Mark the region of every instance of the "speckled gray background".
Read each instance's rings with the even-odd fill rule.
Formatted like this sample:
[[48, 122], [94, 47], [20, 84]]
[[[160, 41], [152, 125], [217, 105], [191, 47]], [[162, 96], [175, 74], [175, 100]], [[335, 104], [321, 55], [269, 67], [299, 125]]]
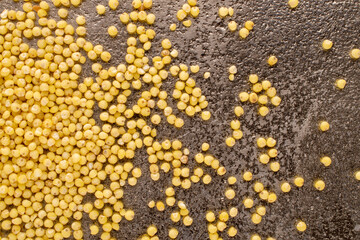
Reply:
[[[180, 224], [172, 224], [170, 217], [171, 207], [164, 212], [158, 212], [147, 207], [149, 200], [164, 200], [164, 189], [172, 184], [170, 174], [161, 176], [161, 180], [155, 183], [150, 179], [145, 151], [137, 152], [134, 164], [141, 167], [144, 173], [136, 187], [125, 187], [124, 205], [135, 210], [136, 216], [133, 222], [122, 221], [120, 231], [114, 235], [119, 239], [134, 239], [146, 231], [147, 225], [154, 224], [159, 228], [159, 239], [166, 239], [167, 229], [173, 225], [180, 230], [179, 238], [184, 240], [207, 239], [206, 221], [204, 217], [206, 210], [219, 211], [235, 205], [240, 206], [240, 215], [228, 222], [238, 228], [238, 235], [233, 239], [249, 239], [251, 234], [256, 232], [264, 238], [270, 236], [283, 240], [311, 239], [316, 240], [334, 239], [355, 240], [360, 238], [360, 183], [355, 181], [352, 173], [360, 168], [359, 153], [360, 131], [359, 127], [360, 117], [360, 61], [351, 61], [347, 53], [352, 47], [360, 47], [360, 0], [323, 0], [319, 1], [301, 0], [297, 10], [289, 10], [285, 0], [232, 1], [208, 0], [199, 0], [200, 15], [189, 29], [184, 27], [176, 20], [176, 13], [186, 1], [154, 0], [153, 12], [157, 18], [154, 28], [158, 32], [149, 55], [159, 54], [160, 39], [169, 38], [180, 54], [174, 63], [199, 64], [202, 70], [194, 77], [209, 101], [209, 109], [214, 116], [206, 124], [197, 116], [191, 119], [177, 110], [173, 100], [174, 111], [185, 119], [185, 125], [180, 131], [164, 122], [158, 129], [158, 140], [179, 138], [191, 150], [192, 156], [199, 151], [202, 142], [207, 141], [211, 146], [211, 151], [229, 171], [225, 178], [217, 176], [209, 169], [214, 181], [207, 187], [200, 183], [193, 185], [190, 190], [177, 190], [177, 199], [186, 201], [195, 224], [188, 228]], [[108, 10], [104, 16], [97, 16], [95, 8], [98, 3], [106, 5], [107, 1], [83, 1], [80, 8], [70, 8], [70, 20], [79, 14], [86, 15], [88, 38], [95, 44], [101, 44], [114, 56], [108, 65], [116, 65], [124, 61], [127, 35], [125, 27], [120, 22], [118, 17], [121, 12], [131, 10], [131, 0], [121, 0], [117, 11]], [[245, 114], [240, 119], [244, 136], [232, 149], [224, 145], [224, 140], [230, 133], [229, 122], [234, 119], [233, 108], [240, 103], [237, 98], [238, 92], [250, 89], [247, 78], [250, 73], [257, 73], [261, 78], [270, 80], [278, 90], [283, 100], [281, 105], [264, 118], [258, 116], [256, 105], [244, 104]], [[233, 175], [240, 178], [244, 169], [253, 170], [255, 179], [259, 179], [279, 194], [278, 202], [266, 206], [268, 212], [259, 226], [251, 224], [250, 211], [244, 210], [241, 201], [245, 196], [254, 194], [250, 185], [242, 181], [236, 186], [237, 198], [231, 201], [224, 199], [227, 176]], [[259, 153], [254, 140], [259, 136], [271, 136], [278, 140], [279, 160], [281, 164], [281, 171], [274, 174], [256, 160]], [[238, 34], [227, 30], [227, 22], [231, 19], [242, 25], [247, 20], [254, 21], [255, 27], [246, 40], [240, 40]], [[296, 173], [305, 177], [305, 187], [293, 190], [287, 194], [280, 194], [279, 183], [284, 180], [290, 180]], [[218, 17], [217, 12], [220, 6], [234, 7], [235, 15], [224, 20]], [[315, 191], [311, 182], [319, 176], [326, 181], [326, 189], [322, 192]], [[306, 233], [298, 233], [293, 225], [298, 218], [304, 219], [308, 226]], [[332, 128], [327, 133], [320, 133], [317, 129], [318, 120], [328, 120]], [[334, 41], [334, 47], [328, 52], [321, 51], [320, 42], [326, 38]], [[228, 79], [227, 68], [235, 63], [239, 71], [232, 83]], [[345, 78], [348, 83], [343, 91], [336, 90], [333, 82], [338, 78]], [[325, 169], [318, 160], [325, 153], [332, 158], [333, 164]], [[270, 69], [265, 62], [270, 54], [275, 54], [279, 60], [276, 67]], [[107, 35], [107, 28], [110, 24], [119, 28], [119, 36], [113, 39]], [[0, 9], [20, 6], [10, 1], [0, 1]], [[164, 84], [164, 89], [172, 91], [176, 79], [170, 78]], [[90, 61], [87, 61], [83, 77], [94, 75], [89, 71]], [[174, 33], [168, 30], [170, 23], [177, 23], [178, 28]], [[206, 71], [211, 71], [211, 78], [204, 80], [201, 75]], [[85, 239], [98, 239], [90, 236], [85, 223]], [[223, 239], [228, 239], [225, 233], [221, 233]], [[194, 166], [193, 160], [189, 165]]]

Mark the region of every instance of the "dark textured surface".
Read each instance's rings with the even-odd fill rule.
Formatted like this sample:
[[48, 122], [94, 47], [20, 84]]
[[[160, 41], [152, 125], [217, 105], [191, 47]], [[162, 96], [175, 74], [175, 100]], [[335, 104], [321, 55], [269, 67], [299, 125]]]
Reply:
[[[285, 0], [232, 1], [198, 0], [201, 13], [190, 28], [183, 27], [176, 19], [176, 13], [185, 1], [154, 0], [153, 12], [157, 18], [154, 28], [157, 33], [150, 55], [159, 54], [160, 40], [168, 37], [180, 54], [175, 63], [199, 64], [202, 70], [194, 77], [209, 102], [209, 109], [213, 115], [210, 121], [204, 123], [199, 117], [189, 118], [174, 107], [175, 112], [185, 119], [185, 125], [180, 131], [163, 121], [158, 130], [158, 140], [179, 138], [191, 152], [191, 157], [200, 150], [201, 144], [206, 141], [210, 143], [210, 152], [229, 170], [225, 177], [216, 176], [211, 169], [206, 170], [213, 175], [213, 182], [205, 187], [202, 183], [195, 184], [188, 190], [177, 190], [177, 199], [186, 201], [195, 223], [190, 227], [175, 224], [179, 231], [179, 240], [208, 239], [205, 215], [206, 210], [220, 211], [233, 206], [240, 206], [239, 215], [228, 223], [238, 228], [238, 234], [235, 239], [249, 239], [252, 233], [257, 233], [264, 238], [271, 236], [283, 240], [311, 239], [316, 240], [331, 239], [360, 240], [360, 210], [359, 184], [351, 174], [360, 167], [359, 155], [360, 87], [360, 61], [352, 61], [347, 54], [352, 47], [360, 47], [360, 0], [327, 0], [319, 1], [301, 0], [297, 10], [289, 10]], [[164, 200], [164, 189], [172, 184], [170, 174], [162, 175], [160, 181], [154, 182], [150, 179], [146, 154], [144, 150], [135, 154], [134, 166], [140, 166], [144, 173], [136, 187], [125, 187], [124, 205], [135, 210], [136, 216], [133, 222], [122, 221], [120, 231], [114, 235], [119, 239], [134, 239], [146, 231], [147, 225], [154, 224], [159, 228], [159, 239], [166, 239], [167, 229], [173, 226], [170, 217], [171, 207], [161, 213], [147, 207], [149, 200]], [[124, 62], [126, 30], [117, 17], [121, 12], [131, 10], [131, 1], [121, 1], [117, 11], [108, 10], [105, 16], [98, 16], [95, 7], [100, 1], [85, 1], [79, 8], [70, 8], [70, 19], [80, 14], [86, 15], [88, 38], [95, 44], [102, 44], [114, 56], [108, 65], [115, 65]], [[245, 115], [240, 118], [244, 137], [231, 148], [225, 146], [224, 139], [231, 134], [229, 124], [234, 118], [233, 107], [240, 104], [237, 98], [239, 91], [247, 91], [250, 87], [246, 77], [251, 73], [257, 73], [261, 78], [270, 80], [277, 89], [283, 101], [279, 107], [271, 110], [269, 115], [263, 118], [256, 113], [257, 106], [244, 103]], [[224, 198], [227, 177], [234, 174], [239, 180], [244, 169], [254, 171], [254, 179], [259, 179], [278, 194], [278, 201], [271, 205], [264, 203], [268, 212], [258, 226], [251, 224], [250, 211], [244, 209], [241, 203], [245, 196], [254, 196], [250, 184], [239, 181], [236, 187], [237, 199], [230, 201]], [[259, 136], [272, 136], [277, 140], [281, 170], [275, 175], [257, 161], [259, 151], [255, 145], [255, 139]], [[237, 33], [231, 33], [227, 28], [227, 22], [231, 19], [241, 25], [247, 20], [254, 21], [255, 27], [246, 40], [240, 40]], [[289, 194], [282, 194], [278, 185], [284, 180], [289, 180], [298, 174], [305, 178], [305, 186], [300, 189], [293, 188]], [[220, 6], [234, 7], [234, 17], [223, 19], [218, 18], [217, 11]], [[325, 179], [326, 189], [322, 192], [315, 191], [311, 182], [318, 177]], [[321, 134], [317, 128], [317, 121], [327, 119], [331, 126], [330, 131]], [[308, 225], [307, 231], [301, 234], [296, 231], [294, 224], [297, 219], [303, 219]], [[320, 43], [324, 38], [334, 41], [334, 47], [326, 53], [321, 50]], [[343, 91], [335, 90], [334, 83], [336, 78], [344, 78], [349, 82]], [[116, 25], [120, 31], [118, 37], [112, 39], [106, 34], [109, 25]], [[229, 82], [227, 70], [234, 63], [239, 71], [233, 82]], [[326, 169], [319, 163], [319, 158], [326, 154], [332, 158], [333, 164]], [[279, 60], [276, 67], [270, 69], [265, 61], [273, 53]], [[163, 87], [171, 93], [176, 79], [169, 78]], [[17, 7], [8, 1], [0, 1], [0, 9]], [[177, 23], [178, 28], [174, 33], [168, 30], [170, 23]], [[211, 78], [203, 80], [202, 75], [206, 70], [211, 72]], [[97, 239], [85, 231], [85, 239]], [[92, 75], [88, 66], [83, 77]], [[228, 239], [225, 233], [221, 233], [223, 239]], [[196, 165], [190, 160], [190, 166]], [[107, 1], [100, 2], [106, 6]]]

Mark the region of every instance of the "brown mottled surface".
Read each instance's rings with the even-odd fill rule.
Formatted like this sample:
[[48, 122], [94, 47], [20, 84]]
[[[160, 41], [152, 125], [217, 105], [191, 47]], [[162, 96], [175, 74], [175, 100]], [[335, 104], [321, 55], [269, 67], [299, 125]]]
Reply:
[[[170, 174], [162, 175], [160, 181], [154, 182], [150, 179], [145, 151], [137, 152], [133, 165], [140, 166], [144, 174], [135, 187], [125, 187], [124, 205], [135, 210], [136, 216], [133, 222], [122, 221], [120, 231], [114, 235], [119, 239], [134, 239], [146, 231], [147, 225], [154, 224], [159, 228], [159, 239], [167, 239], [167, 228], [177, 226], [181, 240], [208, 239], [205, 215], [206, 210], [218, 211], [236, 205], [240, 207], [240, 214], [228, 224], [234, 224], [239, 230], [235, 239], [249, 239], [251, 234], [256, 232], [265, 239], [268, 235], [280, 240], [326, 240], [353, 240], [360, 239], [360, 183], [355, 181], [352, 173], [360, 167], [359, 150], [360, 130], [360, 61], [352, 61], [347, 54], [352, 47], [360, 47], [360, 0], [325, 0], [319, 1], [301, 0], [297, 10], [289, 10], [285, 0], [231, 1], [199, 0], [200, 15], [188, 29], [177, 22], [175, 15], [185, 1], [155, 0], [152, 12], [158, 17], [154, 29], [158, 32], [149, 55], [159, 54], [160, 40], [168, 37], [180, 54], [174, 63], [199, 64], [202, 70], [194, 77], [209, 101], [209, 109], [213, 115], [210, 121], [204, 123], [199, 117], [189, 118], [174, 107], [175, 112], [185, 119], [185, 125], [180, 131], [164, 122], [158, 128], [158, 139], [180, 139], [190, 150], [192, 156], [199, 151], [202, 143], [207, 140], [211, 146], [210, 152], [229, 170], [225, 177], [214, 176], [211, 185], [194, 184], [190, 190], [177, 190], [177, 199], [186, 201], [195, 223], [190, 227], [185, 227], [181, 224], [172, 224], [170, 217], [171, 207], [161, 213], [146, 207], [149, 200], [164, 200], [164, 189], [171, 185]], [[125, 27], [119, 22], [118, 14], [131, 10], [131, 1], [121, 1], [117, 11], [108, 10], [104, 16], [98, 16], [94, 7], [99, 3], [106, 5], [107, 1], [83, 1], [81, 8], [71, 8], [69, 16], [72, 20], [79, 14], [86, 15], [88, 38], [95, 44], [103, 44], [106, 50], [112, 53], [113, 58], [108, 65], [116, 65], [124, 61], [127, 35]], [[266, 118], [258, 117], [256, 105], [243, 104], [245, 115], [240, 118], [244, 137], [231, 148], [225, 146], [224, 140], [230, 133], [229, 122], [234, 119], [233, 108], [240, 103], [237, 98], [238, 92], [250, 89], [247, 78], [250, 73], [257, 73], [261, 78], [270, 80], [278, 90], [283, 101], [279, 107], [271, 110]], [[265, 203], [268, 212], [258, 226], [251, 224], [250, 211], [244, 209], [241, 203], [244, 196], [254, 194], [250, 185], [240, 180], [236, 187], [237, 199], [231, 201], [224, 199], [227, 177], [234, 174], [239, 180], [244, 169], [255, 172], [254, 179], [259, 179], [279, 195], [278, 201], [271, 205]], [[280, 172], [274, 174], [258, 162], [257, 157], [259, 153], [254, 140], [259, 136], [271, 136], [278, 140], [279, 160], [282, 166]], [[240, 40], [237, 33], [231, 33], [227, 28], [229, 17], [224, 20], [218, 17], [217, 12], [220, 6], [234, 7], [236, 13], [230, 18], [242, 25], [247, 20], [254, 21], [255, 27], [246, 40]], [[280, 181], [290, 180], [296, 173], [305, 177], [305, 186], [300, 189], [293, 188], [289, 194], [282, 194], [279, 188]], [[311, 182], [318, 177], [325, 179], [326, 187], [323, 192], [315, 191]], [[301, 234], [293, 227], [299, 217], [309, 225], [307, 231]], [[331, 127], [327, 133], [320, 133], [317, 128], [317, 121], [327, 119]], [[320, 42], [326, 38], [334, 41], [334, 47], [328, 52], [321, 51]], [[239, 71], [232, 83], [228, 79], [227, 68], [235, 63]], [[333, 159], [333, 164], [327, 169], [320, 164], [319, 159], [325, 153]], [[334, 88], [334, 81], [338, 78], [346, 78], [347, 84], [343, 92]], [[271, 53], [279, 58], [277, 67], [269, 68], [265, 61]], [[106, 32], [109, 25], [116, 25], [120, 35], [113, 40]], [[0, 8], [16, 8], [20, 5], [8, 1], [0, 1]], [[163, 87], [171, 93], [175, 82], [174, 78], [168, 78]], [[94, 76], [89, 67], [91, 61], [87, 61], [83, 77]], [[99, 239], [90, 235], [85, 223], [85, 239]], [[177, 23], [178, 29], [174, 32], [169, 31], [170, 23]], [[211, 78], [204, 80], [201, 75], [206, 71], [211, 71]], [[221, 233], [223, 239], [228, 239], [226, 233]], [[57, 18], [53, 12], [52, 17]]]

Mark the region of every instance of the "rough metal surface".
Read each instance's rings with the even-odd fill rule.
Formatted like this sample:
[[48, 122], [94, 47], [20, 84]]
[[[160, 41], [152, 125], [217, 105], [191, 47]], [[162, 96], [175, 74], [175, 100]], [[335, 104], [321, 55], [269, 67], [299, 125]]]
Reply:
[[[356, 0], [327, 0], [319, 1], [301, 0], [297, 10], [289, 10], [285, 0], [231, 1], [199, 0], [200, 15], [189, 29], [184, 27], [176, 20], [175, 14], [185, 1], [155, 0], [152, 12], [158, 17], [154, 28], [157, 33], [150, 55], [159, 54], [160, 41], [165, 37], [169, 38], [180, 54], [175, 63], [199, 64], [202, 70], [194, 77], [210, 103], [208, 108], [213, 114], [211, 120], [205, 123], [197, 116], [191, 119], [177, 110], [174, 102], [174, 111], [185, 119], [185, 126], [179, 131], [163, 121], [158, 130], [158, 139], [180, 139], [191, 152], [191, 157], [200, 150], [201, 144], [206, 141], [211, 145], [210, 151], [229, 170], [225, 177], [217, 176], [208, 168], [213, 177], [212, 183], [206, 186], [200, 183], [194, 185], [188, 190], [177, 190], [177, 199], [186, 201], [195, 224], [188, 228], [180, 224], [172, 224], [170, 217], [171, 207], [162, 212], [147, 208], [149, 200], [164, 200], [164, 189], [172, 184], [170, 174], [161, 176], [161, 180], [155, 183], [150, 179], [145, 151], [137, 152], [133, 165], [140, 166], [144, 173], [136, 187], [125, 187], [124, 205], [135, 210], [136, 216], [133, 222], [122, 221], [120, 231], [114, 235], [119, 239], [134, 239], [146, 231], [147, 225], [154, 224], [159, 228], [159, 239], [166, 239], [167, 229], [172, 226], [177, 226], [180, 240], [208, 239], [205, 215], [206, 210], [220, 211], [236, 205], [240, 208], [239, 216], [229, 221], [229, 225], [235, 225], [239, 231], [235, 239], [249, 239], [252, 233], [257, 233], [264, 238], [270, 236], [283, 240], [305, 239], [310, 240], [336, 239], [353, 240], [360, 239], [360, 185], [351, 174], [360, 167], [359, 154], [360, 130], [359, 126], [360, 110], [360, 61], [352, 61], [347, 54], [352, 47], [360, 47], [360, 2]], [[79, 14], [86, 15], [88, 38], [95, 44], [103, 44], [106, 50], [112, 53], [113, 57], [109, 65], [116, 65], [124, 61], [126, 29], [119, 21], [118, 14], [131, 10], [131, 1], [121, 1], [117, 11], [108, 10], [105, 16], [97, 16], [95, 8], [98, 3], [106, 5], [108, 1], [84, 1], [80, 8], [70, 8], [70, 20]], [[244, 136], [232, 149], [225, 145], [224, 140], [230, 133], [229, 122], [234, 119], [233, 107], [240, 104], [237, 98], [238, 92], [249, 90], [247, 76], [251, 73], [257, 73], [261, 78], [270, 80], [277, 89], [283, 101], [279, 107], [271, 110], [266, 118], [258, 117], [256, 105], [244, 104], [245, 114], [240, 119]], [[245, 196], [254, 196], [251, 185], [240, 180], [235, 188], [237, 195], [236, 200], [230, 201], [224, 198], [227, 177], [234, 174], [239, 180], [244, 169], [254, 171], [254, 179], [259, 179], [278, 194], [278, 201], [271, 205], [264, 203], [268, 212], [258, 227], [252, 224], [250, 218], [251, 211], [245, 210], [241, 204]], [[257, 161], [259, 152], [254, 141], [259, 136], [271, 136], [277, 139], [281, 169], [277, 174], [271, 172]], [[231, 18], [241, 25], [247, 20], [254, 21], [255, 27], [246, 40], [240, 40], [237, 33], [231, 33], [227, 28], [227, 23]], [[297, 174], [305, 177], [305, 186], [300, 189], [293, 188], [289, 194], [282, 194], [278, 185], [284, 180], [289, 180]], [[221, 20], [216, 13], [221, 6], [233, 7], [236, 15]], [[315, 191], [312, 185], [313, 180], [320, 177], [326, 181], [326, 189], [322, 192]], [[308, 225], [307, 232], [299, 234], [293, 225], [297, 219], [303, 219]], [[317, 128], [317, 121], [327, 119], [331, 126], [330, 131], [321, 134]], [[321, 51], [320, 42], [326, 38], [334, 41], [334, 48], [327, 52]], [[119, 36], [112, 40], [107, 34], [107, 28], [110, 24], [120, 28]], [[348, 83], [343, 91], [335, 90], [334, 83], [336, 78], [346, 78]], [[326, 154], [332, 158], [333, 164], [326, 169], [319, 163], [319, 158]], [[228, 79], [228, 66], [235, 64], [239, 71], [232, 83]], [[265, 61], [273, 53], [279, 60], [276, 67], [270, 69]], [[163, 87], [171, 93], [176, 79], [169, 78]], [[0, 1], [0, 9], [20, 6], [9, 1]], [[179, 27], [174, 33], [168, 30], [169, 25], [174, 22]], [[203, 80], [202, 75], [206, 70], [211, 72], [211, 78]], [[85, 239], [98, 239], [89, 235], [85, 223]], [[88, 66], [82, 76], [89, 76], [93, 74]], [[227, 234], [222, 232], [223, 239], [228, 239]], [[190, 166], [196, 165], [191, 161]]]

